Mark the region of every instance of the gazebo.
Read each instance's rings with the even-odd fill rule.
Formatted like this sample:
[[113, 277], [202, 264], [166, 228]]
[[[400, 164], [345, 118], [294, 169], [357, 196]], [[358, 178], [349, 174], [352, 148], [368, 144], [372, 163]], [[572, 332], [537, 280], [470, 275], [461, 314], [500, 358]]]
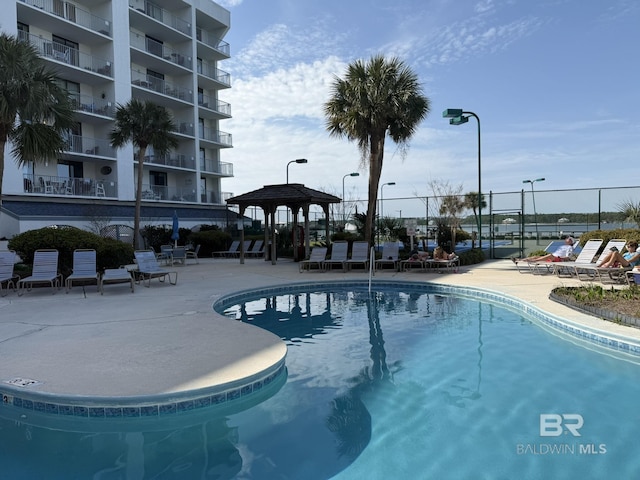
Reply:
[[[265, 221], [265, 248], [270, 248], [270, 256], [265, 255], [265, 260], [270, 257], [272, 264], [276, 264], [276, 243], [275, 214], [278, 206], [287, 206], [292, 212], [293, 227], [294, 261], [301, 260], [296, 246], [299, 242], [298, 214], [301, 209], [304, 219], [304, 235], [305, 257], [309, 256], [310, 251], [309, 220], [309, 208], [312, 204], [321, 206], [326, 218], [329, 219], [329, 204], [342, 202], [339, 197], [306, 187], [302, 184], [290, 183], [277, 185], [267, 185], [260, 189], [227, 199], [227, 204], [239, 205], [239, 214], [242, 218], [247, 207], [255, 206], [263, 209]], [[240, 262], [244, 264], [244, 229], [241, 228], [241, 240]], [[329, 222], [326, 221], [326, 238], [329, 239]], [[271, 238], [268, 237], [271, 231]]]

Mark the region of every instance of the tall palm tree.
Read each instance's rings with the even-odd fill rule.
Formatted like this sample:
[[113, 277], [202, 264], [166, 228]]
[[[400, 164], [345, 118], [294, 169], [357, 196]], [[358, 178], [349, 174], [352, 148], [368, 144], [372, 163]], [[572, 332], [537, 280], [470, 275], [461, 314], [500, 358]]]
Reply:
[[464, 199], [465, 207], [471, 209], [473, 213], [478, 231], [481, 232], [481, 226], [479, 225], [479, 221], [478, 212], [487, 207], [487, 204], [485, 200], [485, 196], [483, 195], [478, 196], [478, 192], [470, 192], [465, 194]]
[[111, 145], [115, 148], [119, 148], [130, 142], [138, 149], [137, 183], [134, 219], [134, 247], [138, 249], [138, 239], [140, 227], [141, 200], [143, 183], [143, 166], [147, 148], [151, 145], [155, 155], [162, 156], [167, 154], [179, 145], [178, 140], [169, 133], [175, 130], [175, 126], [173, 122], [171, 113], [164, 107], [148, 101], [143, 102], [137, 99], [133, 99], [124, 105], [118, 105], [116, 110], [115, 125], [110, 135]]
[[422, 89], [415, 74], [398, 58], [385, 59], [381, 54], [371, 58], [368, 62], [357, 60], [349, 65], [344, 79], [337, 78], [332, 86], [331, 98], [324, 106], [327, 129], [332, 136], [345, 137], [350, 141], [356, 141], [362, 155], [363, 162], [369, 166], [368, 206], [365, 229], [365, 239], [371, 243], [374, 219], [376, 218], [376, 208], [378, 189], [382, 170], [385, 139], [387, 135], [405, 152], [409, 141], [415, 132], [418, 124], [426, 117], [430, 109], [430, 100], [422, 94]]
[[65, 148], [64, 132], [72, 126], [74, 113], [69, 98], [68, 92], [57, 84], [54, 72], [47, 69], [44, 61], [39, 57], [36, 49], [30, 44], [2, 32], [0, 36], [0, 206], [5, 162], [5, 147], [8, 141], [13, 145], [11, 152], [19, 165], [29, 162], [37, 163], [56, 159]]

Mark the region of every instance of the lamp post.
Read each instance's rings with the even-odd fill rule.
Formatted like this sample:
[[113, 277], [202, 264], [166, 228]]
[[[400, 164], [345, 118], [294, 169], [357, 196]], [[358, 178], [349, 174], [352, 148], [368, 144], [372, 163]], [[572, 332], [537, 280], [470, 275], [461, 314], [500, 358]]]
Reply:
[[475, 113], [468, 111], [464, 111], [461, 109], [445, 109], [442, 114], [444, 118], [450, 118], [449, 124], [454, 125], [461, 125], [468, 122], [469, 117], [473, 117], [477, 120], [478, 154], [478, 221], [479, 247], [482, 251], [482, 216], [481, 212], [482, 206], [481, 171], [481, 134], [480, 119]]
[[[381, 188], [380, 201], [380, 226], [382, 225], [383, 213], [383, 196], [384, 186], [391, 186], [395, 185], [395, 182], [389, 182], [382, 184]], [[379, 227], [378, 232], [378, 243], [379, 245], [380, 235], [380, 231], [381, 229]]]
[[[359, 172], [353, 172], [343, 176], [342, 183], [342, 200], [344, 205], [345, 197], [345, 179], [350, 176], [351, 177], [355, 177], [359, 176]], [[343, 223], [346, 223], [346, 209], [347, 208], [343, 207]]]
[[539, 237], [537, 217], [537, 213], [535, 204], [534, 185], [535, 182], [540, 182], [545, 180], [545, 178], [537, 178], [539, 179], [529, 180], [523, 180], [523, 184], [530, 183], [531, 185], [532, 198], [534, 214], [534, 219], [536, 235], [536, 245], [539, 245]]
[[293, 163], [301, 164], [305, 164], [308, 163], [308, 160], [304, 158], [300, 158], [302, 159], [298, 159], [290, 161], [287, 163], [286, 174], [286, 182], [288, 185], [289, 181], [289, 165]]

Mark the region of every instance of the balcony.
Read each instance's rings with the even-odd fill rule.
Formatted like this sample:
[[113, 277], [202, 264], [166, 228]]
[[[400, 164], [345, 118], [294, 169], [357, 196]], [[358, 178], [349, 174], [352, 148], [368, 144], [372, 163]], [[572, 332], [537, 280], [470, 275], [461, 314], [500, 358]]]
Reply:
[[83, 27], [88, 30], [99, 33], [108, 37], [112, 37], [112, 23], [107, 19], [97, 16], [73, 3], [67, 2], [60, 0], [22, 0], [22, 3], [29, 6], [34, 11], [27, 15], [27, 19], [30, 19], [37, 15], [48, 14], [45, 21], [48, 25], [53, 23], [57, 30], [61, 29], [54, 23], [59, 21], [62, 25], [66, 24], [68, 29], [70, 23]]
[[[27, 41], [33, 45], [41, 56], [54, 61], [59, 64], [71, 66], [76, 74], [91, 72], [89, 75], [98, 74], [113, 78], [112, 65], [111, 61], [89, 55], [80, 51], [57, 42], [54, 42], [32, 34], [27, 34], [23, 32], [19, 32], [19, 39], [23, 41]], [[90, 78], [82, 78], [77, 75], [76, 76], [81, 82], [95, 84]]]
[[132, 85], [150, 91], [158, 93], [180, 100], [190, 103], [193, 103], [193, 91], [190, 89], [177, 86], [171, 83], [153, 76], [147, 75], [142, 72], [133, 69], [132, 74]]
[[[130, 43], [132, 47], [178, 66], [192, 70], [192, 57], [185, 53], [179, 51], [167, 46], [162, 43], [130, 31]], [[163, 70], [162, 62], [157, 62], [148, 66], [156, 70]], [[135, 55], [132, 55], [132, 60], [142, 63], [142, 61], [137, 59]]]
[[117, 183], [112, 181], [108, 182], [91, 178], [75, 178], [41, 175], [23, 174], [24, 193], [60, 196], [92, 197], [105, 198], [117, 198]]
[[224, 132], [207, 128], [200, 128], [200, 139], [206, 141], [214, 143], [219, 146], [228, 147], [232, 147], [232, 134]]
[[172, 14], [172, 13], [153, 3], [148, 1], [136, 1], [132, 0], [130, 3], [130, 8], [141, 15], [153, 20], [191, 37], [191, 23], [180, 18]]
[[116, 159], [116, 151], [110, 144], [109, 140], [86, 137], [78, 135], [68, 135], [66, 138], [64, 152], [67, 153], [80, 155], [106, 157]]
[[183, 188], [155, 185], [143, 184], [141, 199], [147, 201], [162, 201], [183, 202], [192, 203], [196, 202], [196, 192], [194, 188]]
[[87, 95], [78, 95], [80, 94], [70, 92], [69, 93], [73, 109], [77, 111], [114, 118], [115, 116], [115, 108], [112, 103], [100, 98]]
[[[195, 170], [196, 166], [194, 157], [181, 154], [172, 153], [168, 155], [148, 155], [144, 157], [144, 163], [146, 164], [161, 165], [186, 169]], [[133, 158], [138, 162], [138, 156], [136, 153]]]
[[200, 168], [202, 173], [210, 173], [226, 177], [233, 177], [233, 164], [228, 162], [221, 162], [208, 159], [200, 160]]
[[197, 41], [201, 42], [207, 46], [211, 48], [221, 55], [221, 58], [230, 58], [230, 47], [228, 43], [212, 35], [208, 32], [200, 28], [196, 28], [196, 37]]
[[222, 116], [227, 117], [231, 117], [231, 106], [229, 103], [218, 100], [215, 98], [207, 95], [203, 95], [199, 94], [198, 104], [201, 108], [208, 109]]
[[197, 73], [202, 75], [214, 81], [218, 84], [223, 87], [231, 87], [231, 78], [229, 73], [215, 67], [215, 66], [203, 61], [197, 63]]

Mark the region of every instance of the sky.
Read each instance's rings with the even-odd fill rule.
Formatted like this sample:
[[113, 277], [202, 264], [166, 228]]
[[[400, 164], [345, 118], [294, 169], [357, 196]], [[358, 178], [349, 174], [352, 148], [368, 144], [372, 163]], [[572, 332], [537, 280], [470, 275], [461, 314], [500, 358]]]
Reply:
[[[387, 137], [381, 183], [396, 182], [384, 187], [385, 215], [417, 215], [425, 208], [415, 201], [387, 203], [387, 199], [433, 195], [432, 182], [461, 186], [463, 192], [478, 190], [478, 126], [474, 119], [463, 125], [452, 127], [442, 115], [445, 108], [461, 108], [480, 117], [482, 193], [531, 191], [525, 179], [546, 178], [535, 184], [536, 191], [640, 185], [635, 166], [640, 160], [640, 3], [636, 0], [324, 0], [218, 0], [231, 13], [231, 28], [225, 39], [231, 46], [231, 58], [220, 62], [219, 68], [230, 73], [232, 89], [220, 91], [220, 99], [231, 104], [233, 118], [220, 122], [220, 130], [233, 134], [233, 149], [222, 150], [221, 160], [233, 163], [234, 178], [223, 180], [223, 191], [239, 195], [268, 185], [286, 183], [287, 162], [304, 157], [309, 163], [289, 165], [289, 181], [341, 196], [344, 181], [346, 199], [366, 199], [369, 175], [356, 144], [328, 135], [323, 109], [335, 78], [342, 78], [349, 63], [379, 54], [402, 59], [414, 72], [431, 104], [430, 113], [417, 129], [405, 154]], [[544, 209], [545, 194], [536, 199]], [[351, 172], [359, 172], [360, 176], [343, 178]]]

